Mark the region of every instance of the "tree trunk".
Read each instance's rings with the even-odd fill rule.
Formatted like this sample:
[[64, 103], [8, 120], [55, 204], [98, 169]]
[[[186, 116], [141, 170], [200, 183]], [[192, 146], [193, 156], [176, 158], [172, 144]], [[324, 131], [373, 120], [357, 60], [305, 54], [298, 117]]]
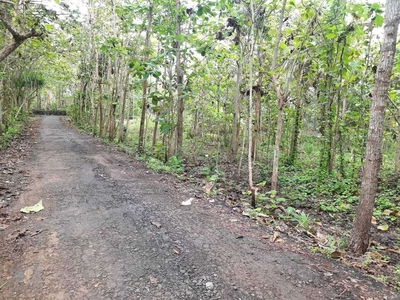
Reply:
[[[176, 55], [176, 59], [177, 93], [177, 134], [176, 138], [177, 144], [176, 150], [179, 157], [182, 155], [183, 137], [183, 116], [184, 106], [183, 83], [183, 73], [181, 65], [181, 56], [180, 43], [177, 39], [175, 42]], [[178, 37], [181, 33], [181, 5], [180, 0], [176, 0], [176, 34]]]
[[[397, 126], [396, 145], [395, 160], [395, 164], [394, 171], [397, 176], [399, 175], [400, 167], [400, 124], [399, 122]], [[397, 113], [399, 121], [400, 119], [400, 108], [398, 108], [398, 112]]]
[[[252, 155], [253, 161], [256, 161], [257, 157], [258, 144], [260, 140], [261, 128], [261, 103], [262, 91], [260, 90], [256, 93], [254, 108], [255, 115], [255, 119], [253, 131], [253, 136]], [[259, 71], [258, 78], [258, 87], [261, 88], [262, 82], [262, 73], [263, 72]], [[260, 60], [260, 66], [261, 64], [261, 58]]]
[[110, 108], [110, 111], [108, 120], [109, 124], [108, 135], [109, 140], [112, 141], [115, 139], [116, 131], [115, 113], [117, 104], [115, 103], [113, 103]]
[[278, 95], [278, 109], [277, 126], [275, 140], [274, 152], [273, 161], [273, 166], [271, 182], [271, 189], [277, 191], [278, 187], [278, 180], [279, 162], [280, 148], [283, 126], [283, 110], [285, 102], [285, 100], [282, 95]]
[[123, 141], [124, 139], [125, 126], [124, 123], [125, 115], [126, 101], [129, 89], [129, 84], [130, 70], [128, 67], [128, 70], [126, 74], [125, 83], [125, 88], [124, 86], [122, 101], [120, 111], [120, 121], [119, 119], [120, 124], [118, 137], [118, 141], [119, 143]]
[[250, 4], [251, 16], [252, 24], [250, 30], [250, 38], [249, 36], [250, 44], [250, 53], [249, 57], [250, 61], [249, 66], [249, 92], [248, 115], [248, 179], [249, 187], [251, 191], [251, 203], [252, 207], [256, 208], [256, 199], [255, 190], [253, 186], [253, 164], [252, 160], [253, 128], [252, 129], [253, 123], [253, 57], [255, 40], [254, 29], [254, 22], [255, 18], [253, 1], [250, 0]]
[[240, 91], [240, 86], [242, 79], [242, 63], [239, 59], [237, 62], [237, 75], [235, 89], [234, 106], [233, 125], [232, 129], [231, 150], [231, 160], [236, 161], [236, 157], [238, 149], [239, 141], [240, 124], [241, 104], [242, 97]]
[[370, 111], [370, 116], [366, 154], [361, 187], [360, 198], [353, 229], [351, 233], [348, 247], [353, 252], [359, 254], [364, 254], [368, 248], [369, 244], [371, 221], [378, 183], [378, 179], [382, 158], [383, 135], [386, 104], [396, 49], [396, 43], [398, 28], [400, 21], [400, 1], [396, 0], [386, 0], [385, 14], [384, 37], [381, 49], [381, 53], [375, 78], [374, 90], [372, 100], [372, 105]]
[[294, 165], [297, 159], [298, 153], [298, 145], [300, 130], [300, 124], [302, 111], [301, 98], [301, 93], [298, 93], [298, 94], [295, 105], [295, 117], [292, 134], [292, 137], [290, 145], [290, 150], [288, 162], [289, 165]]
[[[143, 152], [144, 138], [145, 123], [147, 104], [147, 93], [148, 83], [147, 79], [143, 81], [142, 86], [142, 105], [140, 125], [139, 134], [138, 148], [138, 152], [141, 153]], [[147, 62], [149, 58], [150, 41], [152, 24], [153, 10], [153, 3], [154, 2], [150, 1], [149, 6], [146, 35], [144, 54], [144, 61]]]
[[[275, 74], [273, 74], [272, 79], [276, 92], [278, 109], [277, 128], [275, 141], [273, 163], [273, 170], [271, 180], [271, 190], [278, 190], [278, 176], [279, 166], [280, 146], [282, 133], [283, 123], [283, 110], [286, 100], [286, 96], [282, 95], [281, 87], [277, 79]], [[286, 7], [286, 0], [284, 0], [282, 6], [280, 14], [280, 20], [277, 39], [275, 45], [272, 63], [271, 64], [271, 71], [274, 72], [276, 67], [280, 41], [281, 41], [284, 15]]]

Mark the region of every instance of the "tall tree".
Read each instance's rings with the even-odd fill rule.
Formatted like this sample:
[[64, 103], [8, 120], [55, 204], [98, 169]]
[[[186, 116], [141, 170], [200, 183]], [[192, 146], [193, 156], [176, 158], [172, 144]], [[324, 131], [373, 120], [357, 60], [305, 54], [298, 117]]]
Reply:
[[181, 4], [180, 0], [176, 0], [176, 30], [175, 35], [176, 33], [176, 39], [174, 43], [176, 59], [176, 71], [177, 93], [177, 143], [176, 141], [177, 148], [177, 152], [178, 156], [182, 156], [183, 136], [183, 116], [184, 106], [183, 83], [183, 74], [181, 58], [181, 44], [180, 40], [181, 30]]
[[[145, 121], [146, 115], [147, 101], [147, 97], [148, 81], [146, 76], [142, 83], [142, 105], [140, 125], [139, 134], [138, 153], [143, 151], [144, 139]], [[153, 1], [150, 1], [149, 4], [147, 16], [147, 23], [146, 36], [144, 54], [144, 60], [146, 64], [148, 60], [150, 52], [150, 42], [152, 26], [153, 12]]]
[[371, 221], [375, 199], [377, 191], [379, 173], [382, 160], [382, 153], [385, 112], [391, 74], [393, 67], [398, 29], [400, 22], [400, 1], [396, 0], [386, 0], [384, 34], [379, 63], [378, 63], [372, 100], [372, 105], [370, 111], [370, 116], [367, 145], [361, 188], [360, 199], [357, 211], [354, 226], [350, 238], [349, 249], [357, 254], [361, 254], [365, 253], [369, 245]]
[[274, 72], [276, 71], [277, 60], [279, 52], [279, 46], [281, 41], [282, 35], [282, 29], [283, 25], [286, 6], [286, 0], [284, 0], [282, 6], [280, 13], [280, 17], [278, 30], [278, 34], [275, 45], [271, 67], [272, 75], [272, 81], [276, 91], [278, 109], [277, 126], [274, 151], [273, 166], [271, 182], [271, 190], [278, 190], [278, 176], [279, 160], [281, 139], [282, 135], [283, 119], [283, 109], [286, 101], [287, 95], [283, 94], [282, 88], [278, 82], [277, 76]]

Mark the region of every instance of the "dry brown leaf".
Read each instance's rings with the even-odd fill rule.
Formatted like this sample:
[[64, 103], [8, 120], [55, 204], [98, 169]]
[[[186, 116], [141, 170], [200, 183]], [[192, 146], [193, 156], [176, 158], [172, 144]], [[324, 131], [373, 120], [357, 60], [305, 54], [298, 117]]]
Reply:
[[336, 259], [340, 259], [342, 257], [342, 253], [340, 251], [336, 250], [331, 253], [331, 258]]
[[371, 224], [376, 225], [377, 223], [376, 217], [372, 216], [371, 223]]
[[280, 236], [279, 232], [275, 231], [273, 235], [270, 240], [271, 240], [271, 242], [275, 243], [279, 236]]
[[395, 253], [400, 255], [400, 250], [391, 249], [387, 249], [388, 253], [389, 252]]
[[388, 216], [390, 216], [395, 212], [389, 209], [385, 209], [383, 213], [384, 214]]
[[250, 213], [246, 212], [248, 211], [243, 211], [242, 214], [243, 216], [250, 217], [251, 216]]
[[369, 253], [370, 257], [374, 259], [375, 260], [379, 260], [383, 257], [382, 256], [378, 251], [370, 251]]
[[319, 242], [324, 243], [328, 240], [327, 239], [326, 235], [322, 233], [318, 230], [316, 234], [316, 237]]
[[214, 182], [207, 182], [203, 188], [204, 189], [206, 194], [210, 194], [210, 193], [213, 188], [215, 184]]

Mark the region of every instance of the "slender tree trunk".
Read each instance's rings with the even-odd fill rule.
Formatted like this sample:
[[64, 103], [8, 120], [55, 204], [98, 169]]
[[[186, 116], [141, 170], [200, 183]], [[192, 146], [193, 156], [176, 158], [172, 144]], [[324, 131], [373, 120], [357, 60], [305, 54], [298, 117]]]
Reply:
[[124, 134], [125, 124], [124, 126], [125, 113], [126, 101], [129, 89], [129, 82], [130, 74], [130, 70], [128, 67], [128, 70], [126, 74], [124, 90], [123, 91], [122, 101], [120, 111], [120, 118], [119, 123], [120, 121], [119, 133], [118, 138], [118, 142], [122, 142], [124, 139]]
[[79, 97], [79, 119], [81, 123], [83, 119], [84, 103], [84, 96], [86, 92], [86, 82], [85, 84], [83, 77], [81, 80], [81, 91]]
[[250, 0], [250, 5], [252, 24], [251, 24], [249, 41], [250, 39], [250, 53], [249, 57], [250, 61], [249, 66], [249, 92], [248, 115], [248, 179], [249, 187], [251, 191], [251, 203], [253, 207], [256, 207], [256, 194], [255, 196], [256, 191], [253, 185], [253, 163], [252, 158], [253, 150], [252, 152], [253, 138], [253, 57], [255, 41], [254, 26], [255, 15], [254, 12], [254, 5], [253, 0]]
[[[400, 167], [400, 123], [398, 123], [397, 128], [396, 145], [395, 162], [395, 169], [394, 171], [396, 175], [399, 175]], [[398, 108], [398, 112], [397, 113], [399, 121], [400, 119], [400, 108]]]
[[237, 62], [237, 74], [235, 87], [234, 106], [233, 125], [232, 129], [231, 148], [231, 160], [236, 161], [236, 157], [238, 150], [239, 143], [240, 121], [241, 107], [241, 103], [242, 97], [240, 91], [240, 86], [242, 79], [242, 63], [240, 59]]
[[353, 229], [350, 236], [349, 249], [353, 252], [359, 254], [364, 254], [368, 248], [369, 244], [371, 221], [378, 183], [378, 179], [382, 158], [383, 134], [386, 104], [396, 49], [396, 42], [399, 24], [400, 24], [400, 1], [396, 0], [387, 0], [385, 11], [384, 37], [381, 49], [381, 54], [376, 73], [370, 116], [366, 154], [361, 187], [360, 198]]
[[102, 137], [104, 132], [104, 120], [103, 101], [103, 89], [101, 79], [100, 79], [98, 84], [99, 86], [99, 100], [98, 104], [99, 122], [99, 136]]
[[297, 154], [298, 148], [298, 144], [300, 129], [300, 123], [302, 111], [301, 106], [301, 95], [299, 92], [298, 94], [295, 105], [295, 117], [292, 134], [289, 157], [289, 162], [288, 160], [289, 165], [294, 165], [297, 159], [298, 153]]
[[[282, 95], [281, 87], [277, 79], [275, 73], [272, 76], [274, 86], [276, 90], [277, 102], [278, 109], [277, 128], [275, 140], [274, 152], [273, 163], [273, 170], [271, 180], [271, 190], [278, 190], [278, 174], [279, 166], [280, 146], [282, 133], [283, 123], [283, 110], [286, 100], [286, 96]], [[283, 21], [286, 7], [286, 0], [283, 0], [283, 2], [280, 14], [280, 21], [278, 30], [278, 34], [275, 46], [271, 68], [272, 72], [274, 72], [276, 67], [279, 50], [279, 45], [281, 40], [282, 34]]]
[[[145, 121], [146, 117], [147, 101], [147, 93], [148, 83], [147, 79], [143, 81], [142, 86], [142, 106], [140, 123], [139, 134], [138, 148], [138, 152], [141, 153], [143, 152], [144, 139]], [[148, 14], [146, 35], [145, 46], [144, 61], [147, 62], [149, 58], [150, 42], [152, 25], [153, 11], [153, 1], [151, 0], [149, 4], [149, 9]]]
[[283, 126], [283, 112], [285, 101], [282, 96], [278, 96], [278, 107], [277, 126], [275, 138], [274, 154], [273, 159], [273, 169], [271, 181], [271, 189], [273, 190], [277, 190], [278, 188], [278, 175], [280, 148], [282, 134]]
[[[342, 99], [341, 95], [342, 87], [343, 72], [340, 72], [339, 81], [339, 86], [337, 90], [337, 96], [336, 117], [334, 127], [332, 130], [331, 146], [329, 151], [331, 151], [330, 156], [329, 166], [328, 169], [330, 173], [332, 172], [335, 166], [336, 154], [337, 149], [336, 148], [340, 141], [340, 122], [343, 118], [345, 116], [341, 114], [341, 109]], [[346, 46], [346, 39], [345, 37], [343, 44], [342, 49], [340, 53], [340, 68], [344, 70], [343, 61], [343, 57]]]
[[[176, 150], [179, 157], [182, 155], [183, 139], [183, 116], [184, 106], [183, 83], [183, 73], [181, 65], [181, 56], [180, 43], [177, 39], [175, 42], [176, 55], [176, 59], [177, 93], [177, 137], [176, 135], [177, 145]], [[181, 5], [180, 0], [176, 0], [176, 35], [180, 37], [181, 31]]]
[[108, 136], [109, 140], [112, 141], [115, 139], [116, 131], [115, 113], [117, 104], [115, 103], [113, 103], [110, 107], [109, 119], [109, 123]]
[[295, 117], [292, 134], [292, 140], [291, 138], [289, 157], [288, 164], [293, 166], [297, 159], [298, 153], [298, 145], [300, 130], [300, 124], [302, 112], [302, 83], [304, 68], [304, 63], [301, 67], [298, 78], [296, 92], [295, 113]]
[[97, 132], [97, 123], [98, 117], [99, 103], [95, 108], [94, 114], [93, 123], [92, 125], [93, 129], [92, 135], [95, 136], [96, 136]]
[[259, 89], [256, 95], [255, 100], [254, 108], [255, 112], [255, 119], [253, 131], [254, 132], [253, 136], [252, 155], [253, 161], [256, 161], [257, 157], [258, 144], [260, 139], [261, 127], [261, 101], [262, 93], [261, 89], [262, 83], [262, 72], [259, 72], [258, 77], [258, 85]]

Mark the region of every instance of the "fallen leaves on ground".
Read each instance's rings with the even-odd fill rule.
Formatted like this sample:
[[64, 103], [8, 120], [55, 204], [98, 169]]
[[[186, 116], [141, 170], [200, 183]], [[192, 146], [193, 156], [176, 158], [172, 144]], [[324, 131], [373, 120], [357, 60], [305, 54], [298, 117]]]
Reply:
[[33, 212], [35, 213], [40, 211], [44, 209], [44, 207], [41, 199], [38, 203], [32, 206], [28, 206], [24, 207], [20, 210], [23, 214], [24, 213], [28, 214]]
[[182, 202], [181, 205], [184, 206], [190, 206], [191, 205], [193, 200], [194, 200], [194, 198], [190, 198], [187, 200]]
[[381, 225], [377, 227], [379, 230], [384, 231], [388, 231], [389, 227], [389, 225], [387, 224], [383, 224], [385, 225]]
[[162, 227], [161, 223], [156, 221], [153, 221], [150, 223], [158, 228], [161, 228]]

